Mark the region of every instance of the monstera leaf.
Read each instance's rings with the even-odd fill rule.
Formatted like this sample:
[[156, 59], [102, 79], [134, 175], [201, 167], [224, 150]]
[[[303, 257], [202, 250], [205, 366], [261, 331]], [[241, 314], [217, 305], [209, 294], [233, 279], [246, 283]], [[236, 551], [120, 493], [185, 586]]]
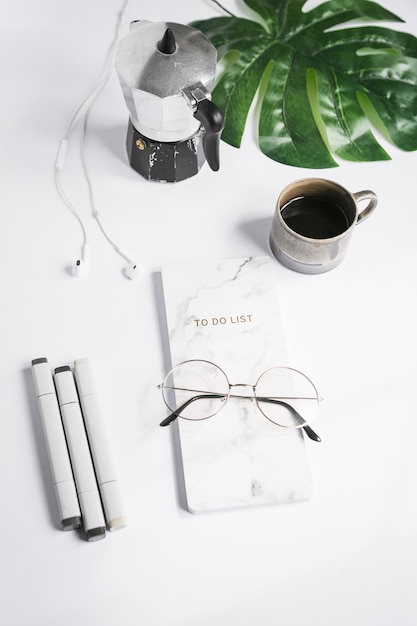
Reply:
[[203, 31], [217, 48], [219, 61], [224, 57], [224, 69], [213, 92], [213, 99], [224, 114], [225, 124], [222, 139], [233, 146], [240, 147], [249, 109], [258, 91], [259, 95], [259, 146], [267, 156], [282, 163], [306, 168], [324, 168], [336, 166], [334, 155], [353, 161], [376, 161], [390, 158], [372, 133], [373, 128], [384, 134], [399, 148], [408, 151], [417, 150], [417, 39], [409, 34], [374, 25], [368, 22], [403, 22], [400, 18], [376, 3], [365, 0], [329, 0], [307, 11], [306, 0], [243, 0], [256, 15], [256, 21], [231, 15], [195, 22], [191, 25]]

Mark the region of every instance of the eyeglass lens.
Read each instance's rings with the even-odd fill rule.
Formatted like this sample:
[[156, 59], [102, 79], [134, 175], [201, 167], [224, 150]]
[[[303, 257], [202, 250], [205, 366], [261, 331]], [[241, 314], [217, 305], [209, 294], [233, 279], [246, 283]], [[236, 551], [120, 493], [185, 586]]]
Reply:
[[261, 375], [256, 385], [256, 398], [259, 409], [268, 419], [278, 425], [291, 428], [303, 426], [314, 419], [318, 410], [319, 399], [317, 391], [314, 385], [305, 375], [298, 371], [287, 367], [275, 367], [268, 370]]
[[186, 419], [195, 420], [202, 420], [213, 416], [222, 408], [229, 394], [229, 382], [224, 372], [217, 366], [209, 362], [201, 360], [195, 360], [184, 362], [174, 367], [167, 375], [162, 388], [163, 397], [166, 404], [171, 411]]

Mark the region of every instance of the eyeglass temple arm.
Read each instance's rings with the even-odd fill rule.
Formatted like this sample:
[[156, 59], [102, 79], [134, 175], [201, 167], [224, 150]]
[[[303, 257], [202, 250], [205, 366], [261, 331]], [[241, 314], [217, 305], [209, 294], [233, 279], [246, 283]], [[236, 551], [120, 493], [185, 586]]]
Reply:
[[[224, 398], [224, 394], [199, 394], [201, 395], [194, 396], [189, 399], [174, 412], [164, 419], [160, 424], [161, 428], [167, 426], [177, 419], [179, 414], [193, 402], [200, 399], [215, 398]], [[270, 398], [263, 397], [258, 399], [258, 401], [262, 401], [280, 405], [285, 407], [295, 416], [300, 423], [304, 422], [304, 420], [298, 412], [289, 404], [282, 401]], [[314, 441], [320, 442], [321, 438], [305, 423], [302, 427], [309, 438]]]
[[204, 399], [223, 398], [227, 397], [223, 394], [201, 394], [192, 397], [189, 399], [174, 412], [163, 420], [159, 425], [163, 427], [167, 426], [173, 422], [177, 419], [179, 414], [193, 402], [197, 400]]
[[[263, 402], [265, 402], [278, 405], [283, 406], [290, 411], [290, 412], [299, 422], [301, 425], [305, 421], [299, 413], [289, 404], [281, 400], [265, 397], [258, 397], [257, 400]], [[321, 442], [321, 438], [315, 432], [308, 424], [304, 423], [302, 427], [304, 431], [309, 438], [314, 441]]]

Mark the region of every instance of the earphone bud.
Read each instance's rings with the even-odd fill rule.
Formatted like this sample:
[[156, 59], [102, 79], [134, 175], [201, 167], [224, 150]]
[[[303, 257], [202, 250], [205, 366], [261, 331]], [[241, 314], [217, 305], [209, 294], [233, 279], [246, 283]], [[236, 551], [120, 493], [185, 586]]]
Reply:
[[142, 274], [143, 272], [143, 268], [139, 265], [133, 261], [127, 265], [125, 269], [125, 276], [131, 280], [135, 280], [139, 278]]
[[82, 259], [77, 259], [73, 265], [72, 268], [72, 272], [73, 276], [78, 277], [82, 276], [85, 273], [86, 269], [85, 265]]
[[81, 258], [76, 260], [72, 267], [72, 274], [77, 277], [79, 277], [85, 274], [87, 270], [89, 265], [90, 254], [89, 245], [85, 243], [82, 249], [82, 253]]

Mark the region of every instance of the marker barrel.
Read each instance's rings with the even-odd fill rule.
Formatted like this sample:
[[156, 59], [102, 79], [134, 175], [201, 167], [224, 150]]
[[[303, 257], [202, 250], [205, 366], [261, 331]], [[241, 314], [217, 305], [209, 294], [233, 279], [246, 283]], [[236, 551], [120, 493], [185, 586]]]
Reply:
[[92, 460], [74, 379], [72, 372], [68, 366], [55, 368], [55, 383], [70, 455], [72, 463], [85, 532], [89, 541], [105, 538], [105, 522]]
[[110, 450], [109, 442], [104, 420], [102, 406], [95, 374], [89, 359], [79, 359], [74, 362], [74, 373], [91, 451], [107, 524], [110, 531], [126, 526], [126, 517], [119, 487], [119, 482]]
[[70, 530], [81, 526], [81, 514], [73, 475], [60, 412], [51, 370], [46, 357], [32, 360], [32, 374], [48, 455], [59, 513], [62, 526], [64, 530]]

